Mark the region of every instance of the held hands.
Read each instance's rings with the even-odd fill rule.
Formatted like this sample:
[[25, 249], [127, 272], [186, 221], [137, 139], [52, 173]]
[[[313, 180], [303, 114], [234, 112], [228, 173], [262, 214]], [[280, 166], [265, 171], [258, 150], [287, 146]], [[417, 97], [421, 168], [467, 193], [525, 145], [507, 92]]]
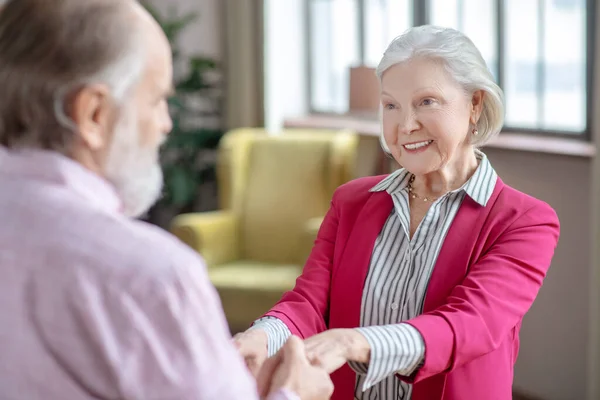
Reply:
[[314, 336], [304, 341], [294, 336], [290, 337], [282, 349], [274, 356], [267, 360], [267, 333], [261, 329], [254, 329], [234, 336], [234, 342], [245, 361], [248, 368], [257, 380], [260, 396], [266, 396], [281, 389], [287, 389], [294, 392], [302, 399], [317, 400], [328, 399], [333, 391], [333, 387], [329, 375], [349, 361], [368, 363], [370, 359], [370, 347], [365, 337], [359, 332], [353, 329], [333, 329]]
[[268, 398], [269, 395], [283, 389], [286, 389], [294, 393], [302, 400], [324, 400], [329, 399], [333, 392], [333, 384], [329, 376], [329, 372], [322, 368], [311, 365], [306, 356], [305, 346], [301, 339], [295, 336], [291, 336], [281, 350], [277, 354], [266, 361], [260, 371], [257, 381], [258, 390], [262, 398]]
[[268, 338], [266, 332], [261, 329], [253, 329], [238, 334], [234, 336], [233, 341], [244, 360], [249, 370], [255, 378], [258, 376], [260, 370], [268, 355]]

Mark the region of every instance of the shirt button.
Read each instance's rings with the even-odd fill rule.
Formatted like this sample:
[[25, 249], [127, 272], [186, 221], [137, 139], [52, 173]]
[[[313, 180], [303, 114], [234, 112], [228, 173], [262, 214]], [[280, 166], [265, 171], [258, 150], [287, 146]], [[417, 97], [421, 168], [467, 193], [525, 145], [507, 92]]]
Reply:
[[390, 307], [391, 307], [392, 310], [397, 310], [398, 308], [398, 304], [396, 303], [392, 303]]

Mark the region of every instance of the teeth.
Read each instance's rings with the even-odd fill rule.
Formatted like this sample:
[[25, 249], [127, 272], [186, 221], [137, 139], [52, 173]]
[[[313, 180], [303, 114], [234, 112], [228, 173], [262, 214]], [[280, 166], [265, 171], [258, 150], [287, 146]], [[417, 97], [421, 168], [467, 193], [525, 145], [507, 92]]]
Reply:
[[403, 146], [407, 149], [414, 150], [428, 145], [433, 142], [430, 139], [429, 141], [425, 141], [417, 143], [407, 144]]

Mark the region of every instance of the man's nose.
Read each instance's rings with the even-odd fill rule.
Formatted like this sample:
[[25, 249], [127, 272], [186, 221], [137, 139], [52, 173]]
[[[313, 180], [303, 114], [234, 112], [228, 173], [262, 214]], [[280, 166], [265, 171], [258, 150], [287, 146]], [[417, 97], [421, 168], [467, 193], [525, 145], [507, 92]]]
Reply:
[[165, 119], [163, 128], [163, 132], [166, 136], [167, 135], [172, 131], [173, 127], [173, 122], [171, 117], [169, 113], [167, 113], [165, 117]]

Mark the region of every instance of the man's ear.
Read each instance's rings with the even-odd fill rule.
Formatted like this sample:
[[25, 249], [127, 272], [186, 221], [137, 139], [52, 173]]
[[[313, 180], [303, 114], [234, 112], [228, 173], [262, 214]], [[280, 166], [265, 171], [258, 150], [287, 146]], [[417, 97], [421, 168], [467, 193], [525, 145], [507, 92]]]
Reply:
[[110, 139], [108, 136], [115, 117], [116, 109], [109, 89], [106, 85], [100, 84], [86, 86], [81, 89], [72, 99], [70, 106], [71, 118], [77, 127], [80, 138], [91, 150], [101, 150], [106, 146]]

